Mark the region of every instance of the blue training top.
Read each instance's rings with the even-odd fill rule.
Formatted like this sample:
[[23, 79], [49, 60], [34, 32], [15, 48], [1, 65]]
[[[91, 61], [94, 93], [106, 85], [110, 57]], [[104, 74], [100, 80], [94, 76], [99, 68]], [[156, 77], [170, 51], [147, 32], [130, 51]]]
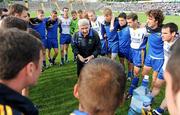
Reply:
[[148, 54], [151, 58], [156, 59], [164, 59], [164, 53], [163, 46], [164, 42], [162, 40], [161, 33], [161, 29], [160, 27], [156, 29], [153, 30], [148, 27], [147, 28], [149, 34], [148, 39], [149, 48], [148, 53]]
[[58, 31], [59, 23], [58, 19], [57, 19], [54, 21], [49, 17], [46, 22], [47, 35], [47, 39], [57, 39], [58, 35]]
[[118, 31], [119, 44], [119, 48], [129, 48], [130, 46], [131, 39], [129, 38], [131, 38], [129, 28], [126, 24], [125, 26], [122, 26], [120, 31]]
[[42, 20], [40, 20], [37, 18], [31, 18], [30, 20], [31, 24], [30, 22], [30, 27], [35, 30], [40, 34], [41, 38], [42, 39], [46, 39], [46, 21], [47, 19], [46, 18]]
[[102, 35], [106, 34], [107, 35], [107, 39], [109, 43], [110, 42], [118, 41], [118, 37], [117, 32], [119, 28], [120, 30], [120, 26], [117, 18], [115, 18], [114, 23], [114, 25], [112, 26], [114, 26], [112, 30], [110, 30], [110, 22], [106, 22], [106, 20], [103, 25], [102, 23], [102, 27], [101, 31]]

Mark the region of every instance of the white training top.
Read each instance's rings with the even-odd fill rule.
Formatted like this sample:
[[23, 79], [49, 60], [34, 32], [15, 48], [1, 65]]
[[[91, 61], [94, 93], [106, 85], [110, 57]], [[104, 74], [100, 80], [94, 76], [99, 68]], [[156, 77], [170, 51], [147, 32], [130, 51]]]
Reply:
[[91, 28], [97, 32], [101, 40], [102, 39], [103, 39], [101, 32], [101, 24], [96, 18], [96, 21], [94, 22], [91, 21], [90, 24], [91, 22]]
[[60, 21], [61, 19], [61, 24], [62, 32], [60, 33], [65, 34], [70, 34], [70, 27], [71, 19], [70, 18], [66, 19], [62, 17], [61, 17]]
[[133, 28], [130, 28], [131, 43], [130, 44], [131, 48], [136, 49], [141, 49], [146, 47], [146, 42], [147, 40], [143, 38], [147, 37], [147, 31], [145, 27], [141, 28], [137, 28], [135, 31]]

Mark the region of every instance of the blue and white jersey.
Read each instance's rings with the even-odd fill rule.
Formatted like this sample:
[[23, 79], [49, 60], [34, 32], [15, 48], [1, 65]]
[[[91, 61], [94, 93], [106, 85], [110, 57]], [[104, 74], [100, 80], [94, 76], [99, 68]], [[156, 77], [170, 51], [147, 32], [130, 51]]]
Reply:
[[70, 18], [66, 19], [62, 17], [60, 20], [61, 20], [60, 27], [60, 33], [63, 34], [70, 34], [70, 29], [71, 19]]
[[164, 69], [162, 70], [165, 70], [167, 63], [171, 55], [171, 48], [174, 44], [178, 38], [175, 38], [173, 42], [169, 42], [165, 41], [164, 44], [163, 48], [164, 50], [164, 63], [162, 68]]
[[101, 24], [96, 18], [96, 21], [94, 22], [91, 21], [90, 24], [91, 24], [91, 28], [95, 30], [98, 34], [101, 40], [102, 39], [103, 39], [101, 32]]
[[147, 38], [147, 32], [146, 28], [142, 27], [144, 28], [138, 28], [134, 30], [135, 29], [131, 28], [130, 29], [131, 42], [130, 45], [132, 49], [145, 49], [146, 48]]

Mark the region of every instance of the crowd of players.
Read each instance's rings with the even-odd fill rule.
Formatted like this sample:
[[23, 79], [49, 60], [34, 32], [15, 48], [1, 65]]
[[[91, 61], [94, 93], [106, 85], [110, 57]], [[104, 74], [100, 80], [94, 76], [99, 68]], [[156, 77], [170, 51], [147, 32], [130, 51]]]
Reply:
[[[78, 83], [80, 84], [82, 80], [86, 79], [86, 83], [91, 78], [93, 74], [92, 70], [97, 70], [96, 75], [103, 76], [101, 75], [117, 76], [115, 75], [111, 71], [117, 73], [117, 75], [122, 77], [122, 81], [117, 81], [124, 85], [119, 88], [122, 88], [122, 93], [124, 93], [125, 80], [123, 79], [125, 74], [121, 71], [118, 75], [117, 68], [123, 70], [123, 68], [116, 65], [113, 61], [116, 61], [116, 57], [120, 57], [120, 63], [125, 67], [124, 61], [127, 60], [128, 64], [127, 79], [131, 81], [130, 87], [126, 95], [126, 99], [130, 99], [132, 97], [133, 91], [138, 85], [140, 76], [148, 75], [152, 68], [153, 71], [151, 87], [152, 103], [154, 102], [154, 98], [158, 95], [162, 86], [165, 82], [164, 76], [164, 73], [168, 60], [171, 56], [171, 47], [179, 40], [178, 27], [174, 22], [163, 24], [164, 18], [163, 12], [158, 9], [153, 9], [146, 12], [147, 18], [147, 24], [143, 24], [138, 21], [138, 17], [136, 13], [131, 13], [127, 14], [123, 12], [118, 15], [118, 17], [114, 17], [111, 9], [106, 7], [103, 11], [103, 16], [99, 17], [96, 14], [94, 10], [84, 11], [81, 10], [77, 11], [71, 11], [71, 19], [69, 16], [69, 9], [66, 7], [62, 8], [63, 12], [58, 18], [58, 12], [54, 10], [51, 12], [50, 17], [46, 18], [43, 10], [38, 10], [36, 18], [31, 18], [28, 14], [28, 10], [25, 6], [18, 4], [14, 4], [7, 10], [3, 9], [1, 13], [1, 28], [9, 28], [21, 25], [19, 29], [26, 31], [31, 31], [35, 30], [35, 33], [38, 37], [43, 45], [42, 51], [43, 59], [43, 67], [47, 68], [46, 59], [46, 49], [48, 49], [48, 60], [51, 65], [57, 64], [56, 58], [58, 55], [58, 33], [60, 33], [60, 52], [61, 56], [60, 63], [61, 66], [69, 62], [68, 57], [68, 52], [69, 44], [71, 44], [74, 55], [74, 59], [77, 63], [77, 75], [81, 77]], [[165, 98], [160, 106], [152, 111], [144, 110], [144, 113], [150, 113], [159, 115], [164, 113], [167, 108], [169, 100]], [[8, 30], [8, 32], [1, 31], [3, 36], [9, 33], [15, 34], [17, 31], [27, 37], [29, 36], [24, 33], [14, 30]], [[83, 103], [77, 93], [82, 93], [79, 86], [79, 92], [77, 86], [74, 93], [77, 98], [79, 98], [81, 104]], [[112, 61], [105, 58], [99, 60], [95, 58], [99, 55], [109, 57]], [[85, 112], [92, 113], [97, 111], [101, 113], [101, 110], [87, 110]], [[109, 63], [113, 63], [111, 67], [115, 69], [110, 71], [107, 68], [111, 68]], [[54, 49], [54, 53], [51, 57], [51, 49]], [[172, 72], [171, 67], [167, 67], [170, 73]], [[82, 88], [83, 94], [88, 94]], [[113, 92], [116, 93], [121, 97], [123, 96], [115, 91]], [[85, 66], [86, 70], [82, 67], [86, 64], [90, 66]], [[24, 85], [25, 93], [28, 89]], [[101, 70], [106, 70], [106, 75]], [[97, 68], [91, 67], [97, 64]], [[98, 73], [100, 68], [102, 75]], [[89, 75], [90, 73], [89, 79], [84, 78]], [[101, 91], [99, 91], [99, 95], [103, 95]], [[17, 17], [22, 20], [19, 20], [13, 17]], [[1, 83], [5, 83], [2, 78]], [[101, 85], [93, 88], [99, 87], [103, 87]], [[28, 114], [28, 108], [23, 108], [26, 109]], [[168, 65], [172, 65], [170, 61]], [[93, 82], [89, 86], [92, 87]], [[37, 111], [33, 111], [36, 115]], [[88, 88], [88, 85], [83, 87]], [[115, 108], [110, 113], [112, 114]], [[100, 78], [98, 81], [101, 83]], [[4, 78], [8, 80], [10, 78]], [[178, 92], [178, 89], [174, 90]], [[121, 100], [122, 102], [122, 98], [118, 98]]]

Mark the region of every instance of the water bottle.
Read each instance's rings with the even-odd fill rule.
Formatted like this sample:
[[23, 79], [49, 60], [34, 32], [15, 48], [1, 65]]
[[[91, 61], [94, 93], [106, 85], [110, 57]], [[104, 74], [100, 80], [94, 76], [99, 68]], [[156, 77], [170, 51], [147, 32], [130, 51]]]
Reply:
[[128, 115], [141, 115], [142, 108], [148, 108], [150, 105], [151, 104], [150, 91], [148, 88], [149, 80], [149, 76], [145, 75], [143, 81], [142, 79], [142, 83], [141, 86], [140, 86], [133, 91], [133, 95], [131, 101], [130, 108], [128, 112]]
[[74, 110], [73, 113], [69, 114], [72, 115], [88, 115], [88, 113], [77, 110]]

